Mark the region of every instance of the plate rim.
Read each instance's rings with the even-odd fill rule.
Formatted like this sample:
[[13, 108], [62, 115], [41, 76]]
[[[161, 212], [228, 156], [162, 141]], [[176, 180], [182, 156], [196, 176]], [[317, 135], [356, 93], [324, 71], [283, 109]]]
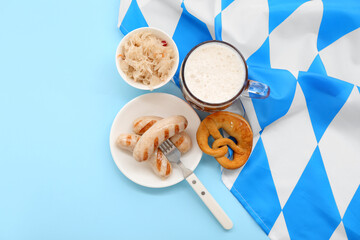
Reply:
[[[149, 188], [153, 188], [157, 189], [169, 187], [177, 184], [186, 179], [184, 178], [174, 183], [168, 185], [162, 186], [156, 186], [140, 183], [132, 178], [124, 171], [122, 169], [117, 163], [114, 156], [115, 155], [113, 151], [111, 139], [112, 134], [115, 123], [115, 121], [121, 113], [122, 112], [133, 102], [145, 96], [154, 95], [170, 97], [181, 101], [186, 104], [189, 108], [194, 114], [199, 121], [200, 124], [201, 120], [199, 116], [193, 108], [184, 100], [172, 94], [159, 92], [155, 92], [151, 93], [146, 93], [138, 96], [132, 99], [125, 104], [117, 113], [114, 118], [110, 129], [109, 138], [109, 142], [110, 152], [113, 160], [118, 169], [125, 177], [134, 183], [141, 186]], [[202, 158], [203, 154], [201, 150], [201, 154], [200, 158], [193, 171], [196, 169], [200, 162]]]

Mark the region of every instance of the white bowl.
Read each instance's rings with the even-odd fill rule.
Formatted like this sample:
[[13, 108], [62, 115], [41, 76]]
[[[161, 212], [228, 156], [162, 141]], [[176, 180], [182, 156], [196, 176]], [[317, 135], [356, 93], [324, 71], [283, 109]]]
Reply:
[[[166, 33], [163, 31], [159, 29], [151, 27], [142, 27], [144, 28], [139, 28], [132, 31], [125, 36], [123, 38], [120, 42], [117, 48], [115, 57], [116, 65], [118, 71], [123, 80], [133, 87], [144, 90], [153, 90], [159, 88], [163, 86], [171, 80], [175, 74], [178, 67], [179, 61], [179, 53], [176, 45], [172, 38]], [[168, 44], [168, 46], [172, 47], [174, 50], [176, 56], [175, 57], [175, 63], [173, 68], [170, 72], [168, 78], [159, 84], [154, 86], [150, 89], [150, 86], [137, 82], [136, 82], [132, 79], [128, 78], [125, 73], [121, 70], [118, 58], [117, 57], [120, 53], [121, 46], [133, 35], [141, 31], [146, 31], [144, 30], [149, 31], [150, 30], [154, 35], [160, 38], [165, 40]]]

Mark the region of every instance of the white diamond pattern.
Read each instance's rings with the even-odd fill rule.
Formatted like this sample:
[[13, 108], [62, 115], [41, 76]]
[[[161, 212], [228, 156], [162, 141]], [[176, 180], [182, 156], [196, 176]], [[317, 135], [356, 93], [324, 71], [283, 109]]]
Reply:
[[[174, 34], [177, 24], [180, 18], [182, 12], [181, 5], [182, 0], [175, 0], [171, 3], [166, 1], [158, 0], [151, 0], [153, 1], [145, 0], [137, 0], [139, 7], [140, 7], [144, 17], [149, 26], [159, 28], [167, 33], [171, 36]], [[159, 16], [159, 12], [162, 14]]]
[[319, 143], [319, 147], [330, 183], [341, 217], [343, 217], [347, 207], [360, 183], [360, 129], [359, 125], [360, 121], [360, 94], [355, 86], [347, 101], [345, 104], [330, 124]]
[[317, 50], [317, 41], [318, 33], [322, 17], [323, 6], [321, 1], [308, 1], [302, 5], [290, 15], [287, 19], [271, 32], [269, 37], [270, 47], [270, 55], [271, 67], [273, 68], [288, 69], [296, 78], [299, 71], [307, 71], [309, 67], [318, 53]]
[[262, 138], [267, 155], [270, 167], [273, 177], [275, 185], [280, 201], [281, 207], [283, 207], [299, 179], [317, 145], [317, 142], [312, 127], [310, 118], [306, 106], [305, 98], [299, 84], [297, 83], [294, 99], [289, 111], [286, 115], [264, 129], [262, 134]]
[[224, 41], [227, 41], [237, 47], [246, 59], [258, 49], [264, 42], [268, 36], [269, 15], [268, 2], [265, 0], [244, 0], [240, 1], [235, 1], [222, 12], [222, 37]]
[[124, 17], [131, 3], [131, 0], [121, 0], [120, 3], [119, 11], [118, 22], [118, 28], [119, 28]]
[[340, 222], [339, 226], [336, 229], [332, 235], [330, 239], [331, 240], [342, 240], [346, 239], [346, 233], [343, 223], [344, 222]]
[[360, 36], [360, 27], [358, 29], [344, 36], [323, 50], [319, 53], [322, 60], [325, 68], [328, 75], [360, 86], [360, 46], [359, 42]]
[[213, 39], [215, 39], [214, 18], [215, 18], [217, 14], [221, 12], [221, 0], [207, 1], [209, 0], [199, 0], [195, 1], [191, 0], [185, 0], [184, 3], [188, 11], [197, 18], [201, 20], [206, 24], [211, 35]]
[[290, 238], [286, 224], [284, 217], [282, 212], [281, 212], [269, 234], [270, 235], [268, 235], [270, 239], [282, 240], [286, 240], [290, 239]]

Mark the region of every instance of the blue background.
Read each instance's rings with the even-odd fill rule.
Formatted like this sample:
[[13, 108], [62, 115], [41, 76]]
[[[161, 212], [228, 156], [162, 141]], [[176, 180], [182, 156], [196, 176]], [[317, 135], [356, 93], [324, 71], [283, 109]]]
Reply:
[[[186, 182], [163, 189], [149, 189], [136, 185], [126, 178], [117, 168], [111, 157], [108, 140], [111, 124], [118, 111], [130, 100], [147, 92], [134, 89], [121, 80], [115, 65], [115, 50], [122, 37], [117, 25], [119, 1], [40, 1], [2, 1], [0, 5], [0, 196], [0, 239], [196, 239], [267, 239], [265, 234], [221, 181], [219, 164], [211, 157], [203, 157], [195, 173], [234, 222], [233, 230], [224, 231]], [[155, 92], [166, 92], [181, 96], [180, 91], [173, 85], [169, 84]]]

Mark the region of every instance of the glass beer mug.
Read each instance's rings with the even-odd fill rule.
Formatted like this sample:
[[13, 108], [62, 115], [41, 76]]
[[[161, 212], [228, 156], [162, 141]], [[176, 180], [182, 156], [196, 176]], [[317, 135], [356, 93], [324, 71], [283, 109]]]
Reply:
[[185, 99], [189, 102], [191, 106], [201, 111], [212, 112], [223, 110], [227, 108], [236, 100], [241, 96], [260, 99], [267, 98], [270, 93], [270, 88], [265, 84], [252, 80], [248, 80], [248, 73], [246, 61], [238, 49], [226, 42], [215, 40], [211, 40], [199, 44], [192, 49], [183, 60], [180, 70], [180, 81], [181, 89]]

